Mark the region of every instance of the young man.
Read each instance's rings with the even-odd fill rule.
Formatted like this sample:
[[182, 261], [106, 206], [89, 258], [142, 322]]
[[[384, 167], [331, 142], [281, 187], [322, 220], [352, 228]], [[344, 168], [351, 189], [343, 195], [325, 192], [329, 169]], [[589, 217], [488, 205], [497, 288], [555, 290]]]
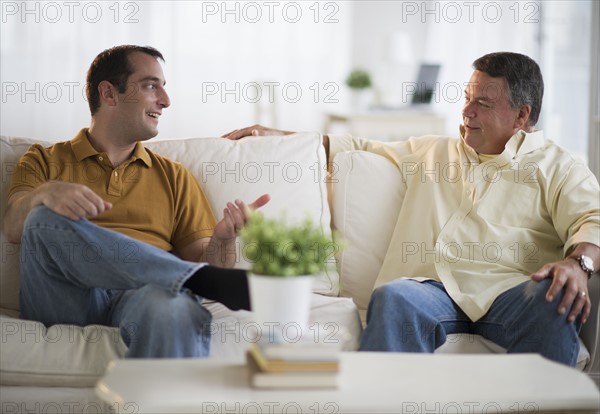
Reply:
[[99, 54], [90, 67], [87, 77], [87, 93], [92, 119], [90, 129], [82, 129], [74, 139], [45, 148], [35, 145], [23, 156], [13, 176], [4, 223], [6, 237], [13, 242], [21, 242], [21, 314], [23, 318], [38, 320], [47, 325], [65, 323], [81, 325], [100, 324], [120, 327], [130, 357], [181, 357], [208, 356], [210, 342], [208, 326], [212, 316], [200, 303], [202, 297], [219, 301], [233, 309], [250, 309], [245, 271], [229, 269], [235, 262], [234, 245], [237, 233], [245, 223], [248, 208], [257, 208], [268, 202], [267, 194], [248, 206], [239, 200], [224, 207], [224, 219], [217, 223], [202, 190], [192, 175], [184, 167], [144, 148], [141, 142], [157, 136], [159, 118], [170, 103], [161, 66], [162, 54], [153, 48], [126, 45], [111, 48]]
[[[403, 176], [405, 197], [395, 226], [395, 230], [369, 305], [366, 328], [361, 339], [361, 350], [412, 352], [432, 352], [444, 343], [448, 334], [463, 332], [479, 334], [504, 347], [510, 352], [536, 352], [556, 361], [575, 366], [579, 348], [578, 331], [589, 315], [591, 306], [588, 294], [588, 279], [600, 266], [600, 218], [598, 182], [586, 166], [543, 137], [543, 133], [534, 129], [540, 113], [543, 94], [543, 79], [538, 65], [529, 57], [514, 53], [503, 52], [485, 55], [473, 62], [474, 71], [465, 92], [460, 140], [432, 136], [391, 143], [383, 143], [346, 136], [324, 136], [324, 144], [331, 160], [337, 152], [354, 149], [370, 151], [384, 156], [397, 165]], [[244, 136], [287, 133], [255, 126], [231, 132], [226, 138], [237, 139]], [[418, 252], [404, 250], [408, 244], [418, 247]]]

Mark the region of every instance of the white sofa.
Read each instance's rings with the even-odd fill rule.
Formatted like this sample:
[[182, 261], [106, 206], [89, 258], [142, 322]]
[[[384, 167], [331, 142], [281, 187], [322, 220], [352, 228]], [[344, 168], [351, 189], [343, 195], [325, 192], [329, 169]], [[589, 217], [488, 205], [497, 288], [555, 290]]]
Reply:
[[[386, 159], [375, 155], [361, 152], [341, 153], [334, 160], [337, 167], [332, 177], [327, 177], [321, 135], [314, 133], [305, 133], [292, 136], [249, 139], [233, 142], [217, 138], [195, 138], [151, 141], [146, 144], [150, 149], [186, 165], [202, 185], [218, 218], [226, 202], [238, 198], [249, 201], [264, 193], [271, 193], [272, 201], [261, 210], [269, 217], [284, 213], [292, 221], [309, 215], [328, 231], [334, 226], [347, 242], [347, 248], [333, 260], [331, 270], [315, 284], [311, 314], [311, 334], [341, 340], [344, 351], [357, 349], [366, 307], [391, 234], [389, 223], [394, 221], [401, 198], [389, 188], [394, 188], [399, 174]], [[94, 394], [93, 387], [110, 360], [123, 356], [126, 349], [116, 328], [96, 326], [80, 327], [65, 325], [46, 327], [36, 322], [19, 319], [19, 246], [7, 242], [2, 233], [2, 252], [0, 283], [0, 411], [4, 413], [23, 412], [94, 412], [109, 410]], [[217, 303], [206, 303], [213, 315], [211, 357], [241, 358], [248, 345], [256, 339], [255, 332], [246, 328], [253, 325], [251, 312], [233, 312]], [[591, 288], [595, 308], [581, 335], [583, 346], [578, 367], [598, 378], [598, 333], [599, 317], [597, 289]], [[2, 187], [0, 213], [4, 214], [10, 177], [19, 158], [35, 140], [1, 136]], [[467, 335], [453, 335], [438, 352], [503, 352], [498, 347], [480, 338]], [[247, 267], [240, 247], [240, 267]]]

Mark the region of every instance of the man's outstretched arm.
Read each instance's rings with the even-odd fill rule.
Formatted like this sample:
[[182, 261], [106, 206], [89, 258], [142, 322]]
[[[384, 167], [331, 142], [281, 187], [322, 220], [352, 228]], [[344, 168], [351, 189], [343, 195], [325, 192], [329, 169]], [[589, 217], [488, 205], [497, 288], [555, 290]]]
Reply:
[[[259, 125], [252, 125], [254, 126], [247, 127], [240, 129], [235, 130], [223, 135], [223, 139], [224, 138], [232, 140], [237, 140], [246, 137], [269, 136], [274, 136], [289, 135], [296, 132], [289, 131], [279, 130], [266, 127]], [[323, 141], [323, 145], [325, 149], [327, 162], [329, 162], [329, 135], [322, 135]]]

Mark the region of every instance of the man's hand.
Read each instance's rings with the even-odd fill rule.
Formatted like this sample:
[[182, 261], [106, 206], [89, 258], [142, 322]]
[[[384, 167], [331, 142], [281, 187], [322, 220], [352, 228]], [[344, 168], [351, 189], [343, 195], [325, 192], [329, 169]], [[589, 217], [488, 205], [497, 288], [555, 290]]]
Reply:
[[295, 133], [288, 131], [278, 130], [262, 126], [257, 124], [252, 126], [240, 129], [235, 130], [223, 135], [222, 137], [228, 139], [233, 140], [237, 140], [245, 137], [254, 136], [274, 136], [289, 135]]
[[[270, 195], [264, 194], [247, 206], [242, 200], [236, 200], [235, 203], [228, 203], [224, 211], [224, 218], [216, 224], [213, 236], [209, 239], [203, 239], [189, 245], [182, 251], [178, 255], [186, 260], [201, 261], [205, 261], [212, 265], [224, 268], [232, 268], [236, 262], [236, 256], [235, 251], [232, 247], [239, 232], [247, 222], [250, 211], [261, 207], [270, 201]], [[200, 252], [200, 256], [196, 257], [196, 252]]]
[[8, 240], [14, 243], [19, 243], [21, 239], [25, 220], [32, 208], [39, 205], [44, 205], [56, 213], [73, 220], [78, 220], [85, 217], [92, 217], [112, 208], [112, 204], [104, 200], [86, 186], [67, 182], [51, 181], [43, 184], [31, 191], [21, 191], [12, 195], [8, 201], [8, 205], [3, 219], [4, 233]]
[[589, 316], [591, 309], [591, 303], [588, 290], [588, 275], [582, 269], [576, 260], [568, 258], [561, 261], [550, 263], [545, 265], [536, 272], [531, 275], [531, 279], [538, 282], [546, 278], [552, 278], [552, 283], [546, 295], [546, 300], [551, 303], [561, 290], [564, 290], [564, 295], [558, 307], [558, 313], [562, 315], [571, 307], [570, 313], [568, 317], [568, 322], [574, 322], [581, 313], [582, 323], [586, 322]]
[[84, 185], [66, 182], [53, 181], [46, 183], [39, 187], [40, 191], [38, 198], [40, 202], [56, 213], [73, 220], [77, 220], [88, 217], [93, 217], [111, 208], [112, 204], [104, 200], [88, 187]]
[[224, 216], [222, 220], [217, 223], [213, 236], [215, 238], [221, 241], [225, 241], [230, 239], [234, 239], [245, 225], [248, 219], [249, 214], [251, 210], [255, 210], [265, 205], [270, 201], [270, 197], [268, 194], [264, 194], [247, 206], [242, 200], [235, 200], [235, 203], [229, 202], [224, 210]]

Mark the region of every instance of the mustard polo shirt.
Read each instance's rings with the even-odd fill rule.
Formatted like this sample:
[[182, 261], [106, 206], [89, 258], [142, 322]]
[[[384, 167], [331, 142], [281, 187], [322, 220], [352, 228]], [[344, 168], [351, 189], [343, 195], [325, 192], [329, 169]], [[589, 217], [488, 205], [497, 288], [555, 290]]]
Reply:
[[346, 135], [330, 135], [330, 156], [333, 161], [336, 153], [349, 150], [364, 150], [384, 156], [397, 166], [402, 176], [401, 191], [404, 197], [389, 246], [376, 282], [376, 287], [398, 278], [441, 281], [454, 302], [474, 321], [482, 317], [501, 293], [529, 279], [531, 274], [547, 263], [563, 259], [571, 247], [584, 241], [600, 246], [600, 191], [597, 179], [584, 164], [553, 143], [545, 140], [542, 131], [528, 133], [519, 130], [507, 143], [503, 152], [495, 157], [479, 157], [475, 150], [465, 143], [461, 132], [461, 139], [436, 136], [428, 136], [396, 142], [376, 142]]
[[168, 251], [177, 250], [198, 239], [212, 236], [216, 221], [206, 197], [193, 175], [182, 165], [152, 152], [138, 142], [131, 157], [117, 168], [113, 166], [105, 153], [98, 153], [89, 142], [86, 129], [82, 129], [71, 141], [59, 143], [47, 148], [36, 143], [21, 158], [13, 175], [8, 197], [19, 191], [31, 191], [47, 181], [55, 180], [86, 185], [102, 198], [112, 204], [113, 208], [89, 220], [102, 227], [113, 230]]

